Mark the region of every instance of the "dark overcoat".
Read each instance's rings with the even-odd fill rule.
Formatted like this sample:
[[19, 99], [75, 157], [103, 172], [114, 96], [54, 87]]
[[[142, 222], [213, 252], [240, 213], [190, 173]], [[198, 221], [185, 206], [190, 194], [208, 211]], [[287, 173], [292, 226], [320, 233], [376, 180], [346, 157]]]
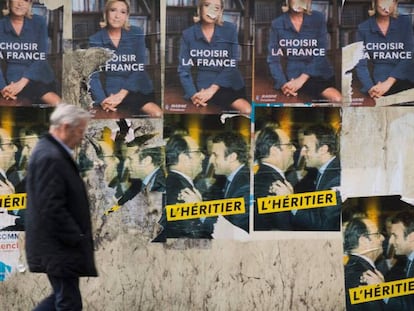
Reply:
[[27, 192], [26, 231], [26, 247], [27, 259], [30, 271], [44, 273], [57, 277], [97, 276], [95, 265], [89, 204], [85, 187], [76, 164], [68, 152], [52, 135], [48, 134], [38, 142], [32, 153], [29, 163], [26, 186]]

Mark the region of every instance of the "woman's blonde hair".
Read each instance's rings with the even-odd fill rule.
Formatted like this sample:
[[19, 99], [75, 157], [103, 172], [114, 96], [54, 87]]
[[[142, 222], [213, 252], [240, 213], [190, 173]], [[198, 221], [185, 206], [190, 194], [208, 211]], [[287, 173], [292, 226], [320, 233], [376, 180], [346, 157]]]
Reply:
[[[11, 13], [10, 6], [10, 2], [13, 0], [7, 0], [6, 2], [6, 6], [2, 11], [3, 15], [6, 16], [10, 14]], [[32, 0], [29, 0], [29, 7], [27, 12], [25, 16], [25, 17], [30, 18], [32, 18], [33, 13], [32, 12]]]
[[[290, 0], [286, 0], [286, 1], [282, 6], [282, 12], [286, 13], [287, 12], [290, 10], [289, 1]], [[307, 6], [305, 10], [305, 13], [309, 15], [312, 13], [311, 2], [312, 1], [308, 1], [307, 4]]]
[[[193, 17], [193, 21], [196, 23], [200, 22], [201, 20], [201, 13], [202, 7], [204, 4], [206, 0], [199, 0], [197, 7], [197, 12], [196, 16]], [[220, 0], [221, 10], [215, 22], [215, 24], [222, 26], [223, 24], [223, 16], [224, 4], [224, 0]]]
[[126, 4], [127, 8], [127, 15], [128, 15], [124, 25], [123, 26], [124, 29], [129, 30], [130, 28], [129, 18], [130, 10], [130, 1], [128, 0], [108, 0], [105, 5], [103, 13], [103, 22], [102, 20], [99, 24], [101, 28], [103, 28], [107, 27], [108, 23], [107, 20], [107, 16], [113, 4], [117, 2], [122, 2]]
[[[372, 0], [371, 3], [371, 7], [368, 11], [369, 16], [373, 16], [376, 15], [376, 0]], [[396, 18], [398, 17], [398, 10], [397, 6], [398, 4], [398, 0], [393, 0], [396, 4], [395, 8], [391, 15], [391, 17]]]

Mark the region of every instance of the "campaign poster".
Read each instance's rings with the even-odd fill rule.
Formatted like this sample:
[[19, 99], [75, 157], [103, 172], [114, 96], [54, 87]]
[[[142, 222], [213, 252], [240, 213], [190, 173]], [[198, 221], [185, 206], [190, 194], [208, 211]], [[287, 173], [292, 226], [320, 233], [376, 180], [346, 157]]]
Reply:
[[414, 295], [412, 287], [414, 268], [411, 264], [414, 256], [414, 249], [412, 242], [414, 223], [413, 205], [406, 201], [401, 196], [396, 195], [392, 196], [379, 196], [348, 198], [343, 204], [342, 218], [343, 234], [344, 262], [345, 295], [347, 311], [366, 309], [377, 310], [412, 310]]
[[47, 129], [44, 124], [50, 109], [40, 108], [21, 108], [0, 107], [0, 281], [4, 281], [15, 272], [23, 272], [27, 269], [24, 264], [23, 253], [24, 242], [23, 233], [25, 229], [25, 211], [27, 202], [27, 198], [25, 188], [25, 179], [28, 162], [31, 152], [39, 139], [43, 135]]
[[193, 5], [186, 5], [167, 1], [166, 14], [165, 71], [165, 78], [164, 109], [165, 113], [196, 114], [207, 114], [237, 112], [249, 114], [251, 110], [251, 97], [252, 81], [251, 77], [252, 67], [252, 46], [253, 38], [249, 27], [252, 13], [247, 2], [248, 1], [212, 1], [207, 4], [201, 1], [192, 1]]
[[[9, 276], [19, 270], [23, 272], [25, 268], [21, 263], [19, 245], [21, 241], [19, 241], [19, 231], [0, 231], [0, 282], [4, 282]], [[20, 270], [23, 269], [23, 271]]]
[[235, 239], [242, 240], [248, 238], [249, 231], [250, 185], [250, 120], [242, 115], [165, 115], [164, 126], [165, 149], [167, 176], [166, 181], [165, 224], [164, 232], [166, 238], [211, 239]]
[[[1, 51], [0, 56], [0, 106], [19, 107], [43, 107], [54, 106], [62, 101], [62, 58], [63, 50], [62, 43], [63, 21], [63, 7], [50, 9], [45, 5], [37, 2], [25, 1], [21, 5], [15, 1], [5, 1], [0, 20], [0, 35], [1, 39], [0, 46]], [[11, 22], [19, 19], [21, 23]]]
[[164, 147], [162, 132], [162, 120], [158, 119], [144, 118], [140, 119], [94, 120], [90, 122], [84, 139], [78, 151], [77, 158], [82, 176], [86, 185], [91, 206], [92, 221], [97, 227], [95, 239], [96, 243], [102, 240], [109, 229], [104, 226], [109, 222], [118, 224], [119, 230], [116, 234], [123, 232], [135, 232], [140, 239], [149, 241], [159, 242], [162, 227], [160, 223], [165, 190]]
[[337, 1], [310, 1], [294, 0], [292, 1], [255, 1], [255, 12], [254, 77], [253, 102], [260, 104], [268, 103], [273, 104], [277, 103], [282, 104], [340, 105], [342, 101], [340, 88], [341, 74], [340, 51], [337, 39], [339, 10]]
[[344, 105], [351, 106], [384, 106], [413, 104], [414, 80], [412, 73], [414, 69], [413, 54], [414, 45], [412, 3], [383, 0], [378, 1], [367, 1], [363, 3], [357, 3], [350, 1], [345, 1], [342, 11], [341, 22], [343, 29], [341, 34], [342, 58], [342, 90]]
[[75, 102], [88, 109], [99, 119], [104, 118], [139, 118], [144, 117], [158, 118], [162, 116], [161, 101], [160, 22], [160, 2], [152, 1], [149, 5], [136, 1], [109, 2], [99, 5], [98, 1], [90, 1], [88, 5], [81, 5], [77, 2], [73, 2], [72, 9], [72, 51], [67, 54], [65, 81], [68, 87], [66, 97], [69, 102]]
[[341, 197], [340, 193], [341, 179], [340, 144], [341, 124], [340, 108], [276, 107], [256, 107], [254, 123], [255, 130], [254, 139], [254, 231], [340, 231]]

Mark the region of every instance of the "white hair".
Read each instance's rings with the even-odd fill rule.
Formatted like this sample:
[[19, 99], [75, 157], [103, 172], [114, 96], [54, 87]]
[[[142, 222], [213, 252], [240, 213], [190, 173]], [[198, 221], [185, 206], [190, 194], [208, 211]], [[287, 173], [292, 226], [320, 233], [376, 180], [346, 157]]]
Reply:
[[78, 106], [62, 103], [57, 105], [50, 117], [50, 128], [56, 128], [64, 124], [67, 124], [74, 127], [78, 125], [83, 120], [89, 121], [91, 117], [90, 113], [82, 108]]

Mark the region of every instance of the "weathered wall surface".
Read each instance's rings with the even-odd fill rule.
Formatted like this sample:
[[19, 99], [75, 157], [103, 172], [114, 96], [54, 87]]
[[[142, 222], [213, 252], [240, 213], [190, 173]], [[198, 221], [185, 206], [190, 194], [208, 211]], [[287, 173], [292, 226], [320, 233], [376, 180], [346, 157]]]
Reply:
[[[81, 279], [81, 284], [85, 310], [322, 310], [344, 310], [343, 299], [343, 290], [342, 249], [340, 240], [293, 240], [240, 242], [230, 241], [215, 241], [192, 248], [188, 242], [173, 246], [149, 244], [135, 232], [122, 229], [120, 213], [112, 216], [105, 227], [105, 237], [98, 246], [96, 259], [100, 274], [98, 278]], [[25, 272], [16, 274], [0, 285], [1, 301], [1, 310], [29, 310], [43, 297], [49, 294], [49, 285], [44, 275]]]
[[342, 193], [344, 197], [351, 197], [381, 195], [399, 194], [407, 198], [414, 198], [414, 170], [412, 164], [412, 152], [410, 146], [414, 145], [414, 107], [372, 108], [359, 108], [347, 108], [343, 110], [341, 141], [342, 175]]

